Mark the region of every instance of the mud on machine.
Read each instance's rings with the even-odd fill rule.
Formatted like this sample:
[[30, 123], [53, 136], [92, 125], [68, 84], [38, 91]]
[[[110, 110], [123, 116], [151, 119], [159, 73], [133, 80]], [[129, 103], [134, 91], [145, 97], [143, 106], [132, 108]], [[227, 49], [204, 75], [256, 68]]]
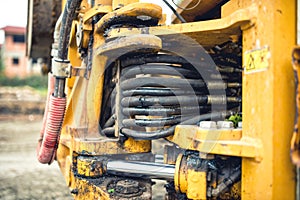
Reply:
[[[166, 25], [166, 16], [159, 5], [133, 0], [67, 0], [61, 2], [62, 12], [55, 25], [51, 42], [51, 72], [49, 76], [48, 98], [38, 148], [38, 158], [41, 163], [49, 164], [56, 160], [75, 199], [151, 199], [153, 180], [158, 179], [164, 180], [165, 199], [297, 199], [296, 163], [299, 167], [299, 137], [297, 126], [297, 110], [295, 94], [297, 87], [291, 62], [291, 53], [296, 41], [296, 1], [286, 1], [205, 0], [173, 1], [173, 13], [170, 25]], [[297, 48], [292, 55], [296, 72], [298, 68], [298, 53]], [[30, 29], [33, 39], [38, 31], [33, 21]], [[36, 53], [36, 41], [32, 40], [30, 53]], [[29, 0], [33, 14], [37, 4]]]

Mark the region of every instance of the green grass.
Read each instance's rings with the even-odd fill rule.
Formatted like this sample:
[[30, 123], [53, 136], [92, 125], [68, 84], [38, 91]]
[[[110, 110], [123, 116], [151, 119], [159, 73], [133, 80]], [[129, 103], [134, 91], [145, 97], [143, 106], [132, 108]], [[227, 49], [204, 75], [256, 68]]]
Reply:
[[41, 96], [46, 98], [47, 96], [48, 91], [47, 88], [37, 88], [39, 89], [35, 89], [40, 96], [41, 94]]
[[41, 97], [45, 97], [46, 99], [47, 93], [48, 81], [48, 77], [46, 76], [41, 76], [43, 75], [37, 76], [37, 75], [24, 78], [14, 77], [15, 78], [10, 78], [3, 76], [5, 75], [0, 75], [0, 87], [21, 87], [28, 86], [34, 89]]
[[24, 78], [15, 77], [13, 78], [9, 78], [2, 75], [0, 75], [0, 86], [9, 86], [18, 87], [25, 86], [29, 86], [38, 90], [42, 92], [43, 94], [44, 90], [47, 90], [47, 83], [48, 79], [47, 76], [37, 76], [37, 75]]

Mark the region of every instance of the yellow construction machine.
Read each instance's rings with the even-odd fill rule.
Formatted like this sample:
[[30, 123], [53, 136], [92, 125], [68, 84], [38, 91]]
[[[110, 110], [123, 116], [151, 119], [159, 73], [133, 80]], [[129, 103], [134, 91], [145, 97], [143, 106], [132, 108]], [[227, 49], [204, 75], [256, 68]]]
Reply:
[[150, 1], [128, 0], [29, 0], [28, 35], [28, 55], [33, 58], [43, 58], [48, 67], [49, 86], [44, 118], [38, 143], [37, 156], [40, 163], [51, 164], [55, 159], [75, 199], [217, 199], [240, 199], [244, 200], [279, 199], [299, 200], [299, 176], [300, 156], [299, 115], [298, 78], [300, 74], [300, 50], [296, 46], [297, 0], [175, 0]]

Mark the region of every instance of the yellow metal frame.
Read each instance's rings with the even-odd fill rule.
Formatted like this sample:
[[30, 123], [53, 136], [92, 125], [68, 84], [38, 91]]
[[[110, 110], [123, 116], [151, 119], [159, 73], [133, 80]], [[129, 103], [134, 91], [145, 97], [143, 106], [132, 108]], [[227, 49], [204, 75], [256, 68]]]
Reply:
[[[261, 140], [263, 148], [263, 158], [260, 163], [248, 158], [243, 158], [242, 163], [242, 199], [296, 199], [295, 168], [292, 164], [289, 156], [291, 135], [293, 131], [293, 124], [295, 111], [293, 73], [291, 66], [291, 56], [292, 49], [296, 42], [296, 0], [287, 2], [285, 1], [251, 1], [258, 7], [256, 26], [243, 30], [243, 52], [268, 46], [270, 51], [269, 66], [265, 71], [261, 71], [256, 73], [244, 74], [243, 79], [243, 136], [256, 138]], [[248, 1], [232, 1], [229, 3], [244, 7], [251, 3]]]
[[[293, 124], [295, 112], [293, 73], [291, 63], [290, 53], [296, 42], [296, 0], [287, 1], [280, 0], [273, 1], [267, 0], [263, 2], [259, 0], [231, 0], [222, 7], [222, 19], [147, 28], [148, 30], [135, 28], [129, 29], [124, 28], [111, 30], [108, 34], [108, 39], [135, 34], [152, 34], [162, 38], [166, 35], [176, 37], [177, 34], [184, 34], [196, 40], [203, 46], [208, 48], [232, 39], [242, 36], [243, 42], [244, 68], [249, 68], [249, 62], [245, 62], [248, 58], [250, 52], [264, 51], [263, 58], [268, 62], [254, 61], [257, 67], [263, 65], [263, 70], [254, 70], [243, 74], [243, 131], [239, 130], [228, 131], [218, 130], [214, 132], [208, 132], [193, 126], [186, 127], [182, 126], [177, 127], [174, 136], [168, 139], [186, 149], [195, 150], [206, 153], [242, 157], [242, 170], [241, 191], [243, 200], [262, 199], [296, 199], [295, 168], [292, 164], [289, 156], [291, 135], [293, 131]], [[90, 155], [109, 154], [117, 154], [129, 151], [136, 152], [147, 152], [151, 150], [148, 142], [128, 140], [124, 147], [120, 147], [117, 140], [104, 139], [98, 136], [97, 125], [99, 117], [103, 83], [103, 74], [106, 57], [95, 56], [91, 76], [87, 79], [80, 77], [69, 79], [68, 88], [68, 94], [69, 100], [57, 155], [57, 159], [68, 184], [72, 188], [79, 187], [84, 192], [84, 188], [90, 188], [89, 183], [74, 177], [71, 171], [74, 155], [81, 153]], [[70, 60], [73, 66], [83, 65], [79, 59], [74, 41], [75, 32], [73, 29], [70, 46]], [[90, 17], [100, 12], [96, 7], [82, 12], [86, 31], [90, 31], [88, 24]], [[94, 32], [95, 39], [94, 46], [101, 47], [105, 42], [103, 37], [97, 33], [102, 31], [100, 27]], [[111, 5], [107, 5], [102, 12], [109, 12], [111, 8], [119, 7], [121, 3], [129, 4], [137, 1], [113, 1]], [[92, 187], [89, 193], [105, 199], [109, 197], [101, 189]], [[186, 193], [189, 197], [194, 198], [192, 189], [199, 186], [199, 182], [190, 184], [191, 189]], [[211, 141], [205, 140], [211, 133], [216, 137]], [[82, 199], [89, 198], [88, 192], [77, 198]], [[194, 177], [194, 172], [189, 172], [188, 179]], [[204, 146], [209, 145], [210, 149]]]
[[[167, 35], [176, 37], [176, 35], [183, 34], [195, 40], [202, 46], [206, 48], [210, 48], [217, 44], [221, 44], [229, 40], [236, 39], [236, 37], [241, 35], [241, 27], [247, 26], [248, 27], [253, 25], [256, 21], [257, 7], [255, 6], [249, 6], [246, 8], [237, 10], [230, 15], [220, 19], [211, 20], [180, 24], [174, 24], [165, 26], [153, 27], [146, 28], [148, 34], [156, 35], [160, 37], [163, 37]], [[116, 28], [107, 33], [109, 39], [126, 36], [134, 34], [138, 34], [145, 33], [145, 29], [141, 28]]]
[[207, 186], [206, 181], [207, 175], [205, 171], [197, 170], [191, 168], [187, 162], [186, 158], [188, 158], [182, 155], [184, 154], [179, 154], [178, 159], [177, 157], [176, 164], [174, 182], [175, 187], [176, 191], [184, 193], [188, 194], [187, 195], [188, 199], [197, 199], [206, 200], [207, 198], [206, 189], [207, 191]]
[[176, 144], [183, 149], [194, 150], [198, 151], [202, 153], [232, 156], [246, 157], [253, 158], [258, 161], [262, 160], [263, 153], [263, 149], [261, 141], [259, 139], [247, 137], [242, 137], [242, 129], [222, 129], [208, 130], [200, 128], [196, 126], [185, 126], [181, 125], [176, 127], [174, 135], [169, 137], [168, 140]]

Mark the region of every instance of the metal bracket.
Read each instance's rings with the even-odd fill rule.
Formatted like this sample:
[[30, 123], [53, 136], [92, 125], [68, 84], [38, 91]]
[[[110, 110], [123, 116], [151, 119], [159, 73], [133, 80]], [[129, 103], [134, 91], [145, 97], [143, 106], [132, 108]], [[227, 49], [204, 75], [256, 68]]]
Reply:
[[57, 77], [66, 78], [70, 78], [71, 76], [71, 68], [70, 61], [68, 60], [60, 60], [56, 58], [53, 58], [52, 61], [52, 70], [53, 76]]

